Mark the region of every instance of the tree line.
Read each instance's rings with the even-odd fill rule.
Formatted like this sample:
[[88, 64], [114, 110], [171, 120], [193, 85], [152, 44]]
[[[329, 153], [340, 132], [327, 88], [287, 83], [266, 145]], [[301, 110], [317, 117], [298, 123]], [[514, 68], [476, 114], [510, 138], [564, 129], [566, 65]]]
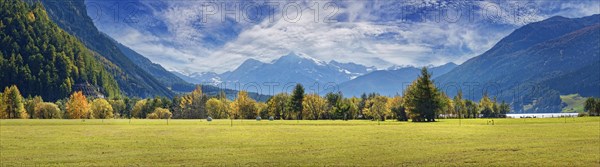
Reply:
[[498, 103], [495, 98], [491, 98], [486, 95], [478, 102], [473, 101], [462, 98], [462, 92], [452, 98], [448, 97], [435, 86], [427, 69], [423, 68], [419, 77], [405, 90], [403, 95], [397, 95], [393, 97], [383, 96], [375, 93], [363, 94], [359, 97], [344, 97], [341, 92], [331, 93], [321, 96], [315, 93], [305, 93], [304, 88], [301, 84], [297, 84], [291, 93], [280, 93], [273, 96], [265, 102], [259, 102], [251, 98], [246, 91], [239, 91], [236, 97], [232, 100], [228, 99], [223, 91], [214, 97], [203, 93], [201, 86], [197, 86], [192, 92], [177, 96], [172, 99], [161, 97], [143, 99], [123, 97], [102, 98], [94, 97], [87, 97], [81, 92], [74, 92], [67, 98], [58, 100], [54, 102], [46, 102], [39, 96], [23, 98], [17, 86], [6, 87], [0, 95], [0, 118], [9, 119], [19, 118], [42, 119], [106, 119], [111, 118], [162, 119], [203, 119], [207, 118], [216, 119], [268, 119], [295, 120], [339, 120], [364, 119], [382, 121], [389, 119], [395, 119], [399, 121], [428, 122], [434, 121], [438, 118], [453, 118], [504, 117], [506, 113], [510, 112], [510, 105], [504, 102]]

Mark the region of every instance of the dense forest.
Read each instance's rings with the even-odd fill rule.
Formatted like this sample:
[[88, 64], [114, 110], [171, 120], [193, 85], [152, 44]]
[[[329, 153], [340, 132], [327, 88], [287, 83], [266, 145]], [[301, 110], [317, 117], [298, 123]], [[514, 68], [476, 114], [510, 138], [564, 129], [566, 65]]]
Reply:
[[120, 96], [120, 90], [115, 80], [106, 70], [90, 50], [85, 47], [81, 42], [61, 29], [54, 23], [49, 18], [42, 5], [38, 2], [31, 6], [19, 0], [7, 0], [0, 4], [0, 51], [0, 81], [0, 87], [15, 85], [21, 88], [23, 95], [28, 96], [38, 95], [50, 100], [56, 100], [66, 97], [78, 87], [85, 87], [93, 89], [108, 97]]

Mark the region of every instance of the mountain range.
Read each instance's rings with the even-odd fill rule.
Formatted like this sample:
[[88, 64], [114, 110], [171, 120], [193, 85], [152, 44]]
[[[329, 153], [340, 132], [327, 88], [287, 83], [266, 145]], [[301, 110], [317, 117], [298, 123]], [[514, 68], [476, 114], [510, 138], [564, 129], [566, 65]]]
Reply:
[[373, 67], [367, 67], [363, 65], [352, 63], [344, 63], [333, 61], [327, 62], [315, 59], [303, 53], [298, 53], [290, 52], [289, 54], [281, 56], [280, 58], [271, 62], [267, 63], [251, 58], [246, 60], [234, 70], [219, 74], [212, 72], [194, 73], [186, 75], [178, 72], [173, 72], [177, 75], [192, 83], [204, 83], [213, 84], [230, 83], [228, 84], [237, 83], [245, 84], [250, 83], [257, 83], [261, 85], [264, 83], [276, 83], [282, 85], [289, 83], [300, 83], [304, 85], [309, 85], [331, 83], [339, 83], [344, 82], [365, 74], [376, 69]]
[[[292, 52], [269, 63], [262, 62], [254, 59], [248, 59], [234, 70], [219, 74], [213, 72], [195, 73], [189, 75], [173, 72], [191, 83], [221, 85], [227, 85], [231, 86], [238, 84], [237, 88], [245, 89], [244, 85], [254, 88], [258, 86], [263, 94], [270, 94], [290, 91], [286, 89], [297, 83], [303, 84], [312, 93], [318, 93], [322, 94], [341, 91], [345, 96], [359, 96], [363, 93], [369, 93], [374, 92], [386, 95], [394, 95], [401, 92], [402, 88], [402, 83], [409, 84], [416, 78], [420, 72], [420, 68], [409, 66], [400, 67], [396, 66], [383, 70], [378, 70], [374, 67], [369, 67], [354, 63], [343, 63], [335, 61], [326, 62], [313, 58], [305, 54]], [[431, 70], [435, 77], [445, 73], [458, 66], [452, 62], [438, 67], [430, 66]], [[269, 90], [274, 83], [274, 90]]]

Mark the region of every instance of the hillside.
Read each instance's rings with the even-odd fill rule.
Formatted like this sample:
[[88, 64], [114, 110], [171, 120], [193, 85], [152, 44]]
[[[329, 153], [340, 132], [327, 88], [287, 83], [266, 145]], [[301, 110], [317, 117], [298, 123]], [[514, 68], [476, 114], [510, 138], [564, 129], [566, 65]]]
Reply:
[[561, 95], [560, 98], [562, 102], [563, 107], [564, 105], [562, 112], [566, 112], [570, 113], [577, 112], [584, 112], [584, 109], [586, 98], [583, 97], [578, 94], [571, 94], [569, 95]]
[[[560, 99], [560, 94], [571, 94], [578, 90], [565, 91], [573, 88], [570, 84], [557, 84], [566, 80], [561, 79], [554, 79], [560, 77], [579, 77], [574, 81], [583, 84], [588, 84], [586, 90], [592, 90], [597, 89], [590, 80], [594, 78], [582, 79], [588, 76], [600, 75], [597, 70], [587, 70], [586, 74], [576, 72], [585, 68], [594, 69], [593, 64], [600, 60], [600, 46], [596, 45], [600, 42], [600, 27], [598, 23], [600, 14], [587, 17], [571, 19], [562, 17], [553, 17], [546, 20], [526, 25], [516, 30], [496, 44], [493, 48], [481, 55], [467, 61], [450, 72], [437, 78], [436, 81], [438, 85], [473, 83], [480, 85], [469, 91], [467, 98], [478, 100], [485, 91], [498, 98], [512, 103], [514, 109], [520, 112], [561, 112]], [[456, 94], [456, 89], [448, 89], [447, 93], [452, 96]], [[600, 92], [591, 92], [586, 95], [600, 96]], [[465, 87], [463, 92], [469, 89]]]
[[124, 45], [115, 41], [114, 42], [121, 52], [131, 60], [135, 64], [140, 67], [140, 68], [154, 77], [161, 83], [166, 86], [173, 91], [178, 92], [190, 92], [196, 87], [188, 82], [187, 82], [182, 79], [174, 74], [164, 69], [161, 65], [154, 63], [147, 58]]
[[579, 94], [586, 97], [592, 96], [596, 96], [596, 97], [600, 95], [600, 76], [598, 71], [600, 71], [600, 61], [595, 61], [597, 62], [587, 66], [580, 69], [576, 71], [558, 76], [542, 82], [541, 84], [547, 86], [552, 89], [560, 91], [562, 95], [569, 94]]
[[112, 71], [115, 76], [117, 82], [121, 89], [127, 96], [146, 97], [162, 96], [173, 97], [174, 93], [165, 86], [154, 77], [139, 67], [133, 62], [121, 51], [116, 43], [99, 31], [94, 25], [90, 17], [87, 16], [86, 7], [83, 0], [65, 1], [41, 0], [51, 19], [67, 32], [75, 36], [89, 48], [117, 66], [109, 68], [119, 68]]
[[40, 95], [47, 100], [55, 100], [66, 97], [73, 91], [82, 87], [95, 89], [107, 97], [120, 96], [119, 87], [114, 79], [99, 60], [94, 57], [95, 53], [89, 50], [77, 39], [61, 29], [50, 20], [42, 5], [38, 3], [31, 6], [19, 0], [7, 0], [0, 5], [0, 55], [0, 88], [12, 85], [17, 85], [23, 95], [28, 96]]

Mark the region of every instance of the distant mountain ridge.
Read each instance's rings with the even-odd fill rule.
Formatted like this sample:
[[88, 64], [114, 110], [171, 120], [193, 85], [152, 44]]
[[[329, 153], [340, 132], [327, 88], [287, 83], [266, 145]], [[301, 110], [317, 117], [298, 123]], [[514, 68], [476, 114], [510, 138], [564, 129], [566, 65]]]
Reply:
[[[401, 67], [388, 68], [388, 70], [381, 70], [375, 71], [340, 84], [335, 88], [325, 90], [324, 92], [335, 92], [340, 91], [346, 96], [354, 96], [358, 97], [364, 93], [379, 93], [388, 96], [393, 96], [397, 94], [401, 95], [403, 93], [403, 89], [413, 82], [417, 78], [420, 73], [420, 68], [407, 66], [409, 67]], [[435, 67], [430, 67], [430, 72], [434, 75], [431, 77], [436, 77], [446, 73], [458, 66], [453, 63], [449, 63]]]
[[[248, 84], [258, 84], [262, 87], [266, 84], [273, 84], [277, 85], [273, 93], [285, 92], [284, 86], [291, 84], [300, 83], [306, 86], [317, 86], [321, 87], [327, 84], [336, 84], [344, 82], [365, 74], [375, 69], [374, 67], [368, 67], [353, 63], [342, 63], [335, 61], [326, 62], [311, 57], [305, 54], [292, 52], [268, 63], [263, 62], [253, 59], [248, 59], [234, 70], [219, 74], [211, 72], [199, 73], [194, 73], [189, 75], [173, 72], [187, 80], [195, 83], [224, 84], [231, 86], [235, 84], [241, 84], [242, 87]], [[268, 93], [267, 90], [261, 90], [265, 93]]]
[[[369, 67], [354, 63], [342, 63], [335, 61], [326, 62], [311, 57], [305, 54], [292, 52], [268, 63], [263, 62], [253, 59], [248, 59], [242, 63], [239, 67], [234, 70], [219, 74], [212, 72], [195, 73], [186, 75], [175, 72], [174, 73], [190, 82], [219, 85], [226, 85], [229, 89], [238, 83], [243, 90], [244, 85], [258, 86], [264, 94], [270, 86], [264, 84], [276, 84], [274, 92], [267, 92], [272, 93], [286, 92], [285, 88], [292, 84], [301, 83], [310, 90], [309, 93], [318, 93], [323, 94], [333, 91], [341, 91], [348, 96], [358, 96], [363, 93], [369, 93], [374, 92], [386, 95], [393, 95], [401, 91], [401, 83], [409, 83], [416, 79], [420, 71], [420, 68], [408, 66], [404, 67], [395, 66], [391, 67], [387, 70], [378, 70], [374, 67]], [[449, 63], [444, 65], [436, 67], [430, 66], [434, 76], [438, 76], [451, 70], [458, 65], [453, 63]]]
[[[336, 83], [340, 83], [351, 79], [355, 75], [362, 75], [352, 73], [348, 70], [313, 58], [301, 53], [293, 53], [293, 52], [270, 63], [263, 63], [259, 61], [251, 59], [244, 62], [240, 67], [223, 77], [225, 81], [230, 82], [279, 82], [283, 84], [291, 82], [297, 82], [306, 85], [311, 85], [315, 83], [319, 83], [322, 84], [331, 82]], [[367, 68], [363, 66], [365, 72]]]

